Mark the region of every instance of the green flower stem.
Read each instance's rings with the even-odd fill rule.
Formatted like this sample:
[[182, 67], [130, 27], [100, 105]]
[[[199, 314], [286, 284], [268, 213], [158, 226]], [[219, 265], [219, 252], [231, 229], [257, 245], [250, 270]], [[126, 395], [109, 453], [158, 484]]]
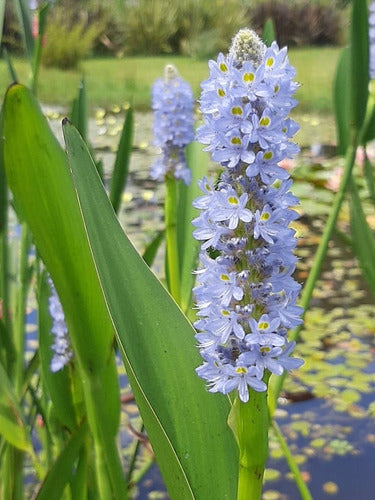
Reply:
[[298, 466], [293, 456], [290, 451], [290, 449], [282, 434], [282, 433], [276, 421], [274, 419], [272, 422], [272, 427], [275, 433], [280, 445], [286, 459], [291, 472], [292, 472], [296, 484], [300, 493], [302, 500], [314, 500], [307, 486], [302, 477]]
[[167, 279], [169, 286], [169, 291], [177, 303], [180, 304], [180, 281], [179, 262], [177, 236], [177, 180], [171, 175], [166, 175], [166, 189], [165, 212], [166, 239], [167, 251]]
[[262, 494], [263, 478], [265, 466], [268, 455], [268, 438], [269, 418], [267, 402], [267, 392], [259, 392], [249, 389], [250, 397], [248, 402], [244, 403], [237, 397], [233, 405], [229, 416], [228, 423], [234, 434], [239, 448], [239, 470], [238, 481], [237, 500], [260, 500]]
[[[331, 211], [325, 226], [316, 254], [314, 263], [310, 271], [301, 295], [300, 305], [304, 310], [303, 316], [310, 303], [315, 286], [320, 274], [322, 265], [324, 261], [332, 234], [335, 228], [336, 223], [345, 195], [348, 186], [352, 175], [352, 170], [354, 165], [358, 139], [354, 135], [352, 145], [348, 147], [345, 158], [344, 168], [339, 190], [335, 196]], [[276, 408], [278, 399], [286, 376], [285, 371], [282, 376], [272, 377], [271, 381], [270, 404], [270, 415], [272, 417]], [[298, 340], [302, 328], [301, 324], [290, 334], [290, 340]]]

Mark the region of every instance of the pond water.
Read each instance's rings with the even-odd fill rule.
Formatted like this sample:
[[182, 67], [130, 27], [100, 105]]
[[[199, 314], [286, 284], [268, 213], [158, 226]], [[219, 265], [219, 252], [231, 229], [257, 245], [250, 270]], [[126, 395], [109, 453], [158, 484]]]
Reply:
[[[277, 420], [311, 490], [314, 499], [366, 500], [374, 497], [375, 479], [373, 468], [375, 461], [375, 310], [371, 296], [353, 255], [341, 235], [348, 232], [348, 211], [344, 206], [338, 222], [338, 231], [331, 242], [326, 261], [307, 316], [298, 352], [306, 361], [304, 367], [287, 380], [277, 413]], [[301, 198], [300, 217], [295, 226], [299, 237], [297, 276], [300, 283], [305, 280], [310, 269], [322, 229], [334, 195], [332, 181], [343, 161], [334, 157], [320, 156], [323, 151], [331, 151], [334, 140], [334, 130], [331, 118], [302, 116], [298, 118], [303, 127], [299, 140], [303, 147], [301, 155], [289, 166], [295, 179], [294, 192]], [[148, 171], [157, 153], [151, 142], [151, 116], [147, 114], [136, 114], [135, 137], [128, 184], [123, 197], [123, 205], [120, 220], [134, 244], [140, 251], [163, 224], [161, 207], [164, 193], [163, 185], [149, 180]], [[124, 116], [121, 109], [117, 107], [110, 111], [97, 110], [94, 118], [90, 120], [90, 137], [97, 159], [102, 159], [107, 175], [111, 170]], [[294, 500], [300, 497], [276, 438], [271, 434], [270, 453], [263, 496], [264, 500]], [[134, 432], [140, 430], [141, 424], [136, 405], [129, 395], [125, 374], [119, 364], [123, 385], [123, 430], [120, 438], [124, 451], [124, 463], [128, 460], [128, 451], [134, 444]], [[156, 465], [153, 464], [134, 491], [133, 497], [142, 500], [168, 497]], [[45, 109], [56, 132], [61, 139], [60, 121], [63, 111], [54, 109]], [[29, 317], [30, 350], [35, 348], [35, 317]], [[150, 453], [142, 445], [138, 467], [148, 467]], [[155, 270], [160, 276], [163, 272], [162, 255], [155, 262]]]

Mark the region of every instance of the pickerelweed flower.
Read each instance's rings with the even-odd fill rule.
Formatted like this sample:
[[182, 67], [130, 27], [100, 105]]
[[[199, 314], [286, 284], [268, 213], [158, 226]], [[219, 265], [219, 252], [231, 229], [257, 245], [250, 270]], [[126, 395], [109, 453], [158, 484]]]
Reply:
[[68, 331], [63, 310], [57, 292], [51, 279], [48, 279], [51, 290], [51, 294], [49, 298], [49, 310], [53, 323], [51, 330], [51, 332], [54, 336], [54, 340], [52, 345], [53, 355], [51, 361], [50, 368], [52, 372], [56, 372], [64, 368], [73, 357], [73, 352], [70, 345]]
[[165, 69], [165, 75], [164, 79], [158, 79], [154, 84], [152, 90], [152, 108], [154, 112], [154, 129], [155, 144], [161, 148], [162, 152], [162, 156], [152, 165], [150, 174], [153, 179], [162, 180], [168, 172], [172, 172], [176, 179], [181, 179], [188, 185], [191, 180], [191, 172], [187, 166], [184, 149], [194, 138], [194, 133], [193, 126], [194, 122], [193, 109], [194, 103], [192, 91], [188, 83], [183, 80], [178, 74], [177, 69], [172, 65], [167, 65]]
[[220, 163], [223, 169], [217, 184], [204, 177], [199, 184], [204, 196], [198, 197], [193, 204], [201, 213], [192, 223], [196, 226], [194, 237], [202, 242], [200, 257], [201, 265], [197, 272], [197, 285], [194, 290], [199, 318], [194, 325], [198, 331], [196, 337], [204, 362], [197, 370], [198, 375], [208, 382], [209, 391], [226, 394], [237, 389], [242, 402], [249, 400], [249, 387], [261, 392], [268, 388], [264, 380], [266, 371], [276, 374], [301, 366], [303, 361], [290, 356], [296, 343], [286, 341], [287, 330], [301, 324], [302, 309], [295, 304], [301, 286], [292, 277], [297, 259], [293, 252], [296, 245], [295, 231], [288, 226], [297, 218], [297, 213], [290, 208], [299, 202], [290, 191], [292, 182], [287, 172], [277, 163], [296, 154], [299, 148], [290, 141], [299, 126], [287, 116], [296, 103], [293, 95], [298, 86], [293, 80], [295, 72], [288, 62], [286, 48], [280, 50], [275, 41], [268, 49], [253, 31], [246, 29], [240, 31], [235, 37], [229, 54], [209, 63], [210, 77], [203, 83], [200, 103], [205, 123], [197, 131], [197, 139], [204, 144], [214, 160]]

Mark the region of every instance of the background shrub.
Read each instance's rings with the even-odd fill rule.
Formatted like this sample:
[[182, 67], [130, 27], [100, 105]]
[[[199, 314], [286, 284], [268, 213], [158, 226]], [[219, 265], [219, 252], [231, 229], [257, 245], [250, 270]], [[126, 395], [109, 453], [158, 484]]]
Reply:
[[295, 45], [301, 46], [306, 45], [335, 45], [340, 43], [341, 37], [341, 18], [337, 8], [329, 4], [323, 4], [307, 2], [292, 2], [294, 1], [283, 2], [270, 0], [260, 4], [251, 12], [252, 27], [260, 33], [267, 19], [271, 18], [274, 23], [278, 43], [282, 46], [286, 45], [290, 46]]
[[73, 69], [77, 67], [79, 62], [90, 53], [96, 39], [99, 37], [103, 30], [102, 22], [94, 22], [88, 23], [87, 19], [77, 17], [75, 13], [71, 18], [68, 11], [60, 7], [55, 7], [48, 18], [47, 27], [45, 35], [45, 42], [42, 54], [42, 62], [47, 67], [57, 67], [61, 69]]

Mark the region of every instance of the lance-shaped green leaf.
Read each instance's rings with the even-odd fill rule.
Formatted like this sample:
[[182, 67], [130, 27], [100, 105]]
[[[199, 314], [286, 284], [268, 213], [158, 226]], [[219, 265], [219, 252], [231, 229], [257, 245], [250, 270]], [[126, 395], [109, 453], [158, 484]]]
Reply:
[[1, 363], [0, 364], [0, 434], [11, 444], [17, 448], [26, 451], [32, 450], [31, 442], [30, 442], [22, 416], [18, 401], [15, 395], [9, 378]]
[[193, 272], [196, 269], [200, 245], [200, 242], [194, 239], [192, 235], [194, 228], [191, 221], [199, 215], [199, 211], [192, 206], [192, 201], [202, 194], [198, 186], [197, 181], [207, 174], [208, 162], [208, 158], [206, 153], [202, 151], [202, 145], [196, 142], [193, 142], [187, 146], [186, 151], [187, 164], [188, 164], [192, 174], [192, 179], [190, 185], [186, 186], [184, 182], [179, 182], [179, 191], [177, 217], [177, 236], [179, 257], [180, 273], [180, 288], [181, 308], [186, 313], [191, 304], [192, 290], [195, 279]]
[[368, 96], [369, 72], [369, 45], [367, 0], [353, 0], [351, 23], [350, 56], [350, 90], [351, 122], [357, 132], [361, 129], [365, 116]]
[[195, 368], [202, 362], [195, 346], [194, 330], [168, 293], [156, 278], [131, 244], [121, 228], [97, 175], [91, 158], [77, 131], [70, 124], [65, 124], [64, 131], [70, 165], [93, 257], [116, 332], [117, 340], [132, 388], [171, 498], [206, 500], [210, 498], [231, 499], [235, 497], [238, 458], [235, 442], [226, 424], [229, 408], [228, 398], [208, 393], [195, 373]]
[[4, 103], [4, 158], [6, 175], [18, 207], [31, 229], [36, 244], [54, 283], [63, 307], [84, 393], [88, 421], [95, 443], [96, 473], [99, 489], [103, 497], [120, 499], [126, 497], [125, 485], [115, 438], [118, 430], [120, 402], [117, 372], [113, 350], [113, 330], [96, 272], [69, 169], [66, 156], [51, 131], [32, 93], [26, 87], [16, 84], [8, 89]]
[[122, 194], [126, 184], [129, 167], [133, 139], [134, 121], [132, 108], [129, 108], [126, 115], [117, 152], [110, 183], [110, 199], [115, 212], [118, 213], [120, 207]]
[[336, 123], [338, 150], [339, 155], [345, 155], [350, 139], [350, 94], [349, 90], [350, 80], [350, 56], [349, 47], [342, 50], [337, 67], [333, 89], [334, 91], [333, 100]]
[[375, 241], [374, 236], [367, 222], [355, 183], [352, 180], [351, 184], [350, 213], [351, 230], [353, 246], [356, 256], [362, 269], [363, 275], [369, 286], [374, 298], [375, 298]]

